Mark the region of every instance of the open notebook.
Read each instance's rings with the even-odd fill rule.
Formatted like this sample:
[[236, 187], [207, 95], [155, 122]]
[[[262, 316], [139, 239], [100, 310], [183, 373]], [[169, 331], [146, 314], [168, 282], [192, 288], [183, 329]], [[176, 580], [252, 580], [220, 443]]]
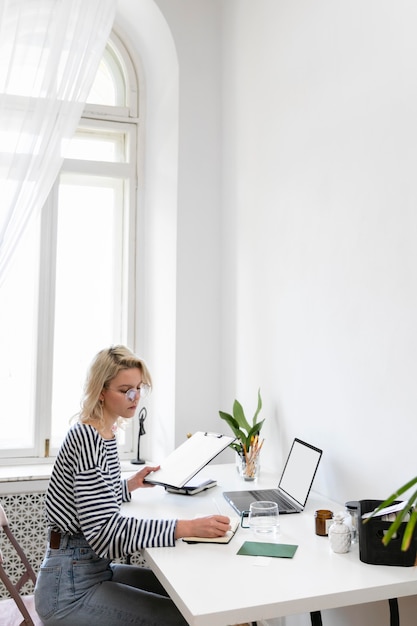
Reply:
[[253, 490], [223, 492], [224, 497], [235, 510], [241, 515], [244, 511], [248, 511], [251, 502], [264, 500], [277, 502], [280, 514], [293, 513], [298, 513], [304, 510], [322, 454], [322, 450], [295, 437], [288, 456], [277, 489]]
[[231, 529], [222, 537], [213, 538], [197, 537], [183, 537], [182, 539], [184, 542], [192, 544], [197, 543], [207, 543], [226, 544], [230, 542], [236, 531], [239, 527], [240, 523], [240, 519], [233, 517], [230, 519], [230, 523]]

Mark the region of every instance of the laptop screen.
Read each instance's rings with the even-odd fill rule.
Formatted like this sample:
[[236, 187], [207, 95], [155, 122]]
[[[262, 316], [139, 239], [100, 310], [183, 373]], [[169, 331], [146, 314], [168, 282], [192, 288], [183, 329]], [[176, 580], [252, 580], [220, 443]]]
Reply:
[[296, 438], [294, 440], [279, 482], [279, 488], [294, 499], [304, 507], [306, 503], [320, 460], [322, 454], [321, 450]]

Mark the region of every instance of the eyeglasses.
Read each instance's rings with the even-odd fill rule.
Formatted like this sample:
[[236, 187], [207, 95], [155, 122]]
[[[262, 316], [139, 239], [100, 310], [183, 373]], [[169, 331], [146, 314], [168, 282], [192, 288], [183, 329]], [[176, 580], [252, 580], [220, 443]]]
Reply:
[[149, 395], [151, 389], [150, 385], [143, 383], [142, 382], [138, 388], [130, 388], [125, 392], [120, 390], [114, 389], [109, 388], [109, 390], [117, 391], [125, 395], [126, 399], [131, 402], [135, 400], [138, 395], [143, 399]]

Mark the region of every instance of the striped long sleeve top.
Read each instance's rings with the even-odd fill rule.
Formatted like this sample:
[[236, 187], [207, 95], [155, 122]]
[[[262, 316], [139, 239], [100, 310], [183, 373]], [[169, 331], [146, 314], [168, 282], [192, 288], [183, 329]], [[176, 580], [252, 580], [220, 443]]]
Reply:
[[69, 431], [60, 449], [53, 469], [46, 496], [46, 514], [49, 527], [64, 533], [82, 533], [98, 556], [114, 559], [134, 553], [145, 547], [175, 546], [174, 536], [176, 520], [141, 519], [123, 516], [120, 512], [122, 502], [130, 501], [131, 497], [127, 487], [127, 482], [122, 480], [116, 439], [104, 440], [93, 426], [77, 423]]

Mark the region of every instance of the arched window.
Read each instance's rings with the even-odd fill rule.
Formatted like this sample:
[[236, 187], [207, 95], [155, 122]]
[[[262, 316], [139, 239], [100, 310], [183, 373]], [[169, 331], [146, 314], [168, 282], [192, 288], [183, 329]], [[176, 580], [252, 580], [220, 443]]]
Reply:
[[[77, 131], [66, 152], [63, 167], [39, 218], [33, 221], [15, 257], [14, 263], [0, 292], [2, 307], [0, 330], [0, 352], [11, 356], [0, 364], [0, 383], [4, 420], [0, 458], [31, 459], [54, 455], [69, 425], [71, 416], [77, 413], [86, 370], [95, 353], [106, 346], [122, 342], [131, 345], [136, 334], [134, 309], [136, 284], [137, 178], [138, 90], [136, 73], [127, 49], [116, 34], [112, 32]], [[122, 456], [133, 452], [131, 424], [122, 436]]]
[[[106, 112], [113, 116], [117, 114], [124, 116], [136, 117], [138, 106], [138, 94], [137, 77], [133, 63], [121, 39], [113, 32], [103, 55], [95, 80], [88, 97], [85, 113], [97, 111]], [[106, 107], [111, 107], [111, 111]]]

